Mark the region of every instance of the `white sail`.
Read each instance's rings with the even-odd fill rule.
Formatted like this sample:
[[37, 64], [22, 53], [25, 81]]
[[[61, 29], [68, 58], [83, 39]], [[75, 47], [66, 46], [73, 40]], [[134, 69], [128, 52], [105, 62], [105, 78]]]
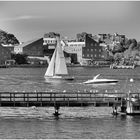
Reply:
[[[68, 73], [66, 64], [65, 59], [61, 45], [58, 43], [56, 55], [56, 59], [55, 72], [56, 75], [67, 75]], [[59, 40], [58, 41], [59, 43]]]
[[45, 75], [46, 76], [54, 76], [54, 69], [56, 56], [56, 48], [55, 50], [52, 57], [46, 72]]

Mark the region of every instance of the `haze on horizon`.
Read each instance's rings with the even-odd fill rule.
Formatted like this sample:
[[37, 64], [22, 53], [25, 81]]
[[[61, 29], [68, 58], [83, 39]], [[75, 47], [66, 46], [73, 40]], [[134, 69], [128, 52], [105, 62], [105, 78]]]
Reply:
[[140, 41], [140, 20], [139, 16], [140, 10], [140, 1], [0, 1], [0, 29], [4, 30], [15, 35], [20, 42], [31, 40], [35, 38], [43, 37], [44, 34], [50, 32], [55, 32], [60, 33], [61, 36], [65, 36], [75, 38], [77, 33], [85, 32], [90, 33], [94, 35], [101, 33], [110, 33], [112, 34], [116, 32], [119, 34], [123, 34], [130, 39], [134, 38], [138, 41]]

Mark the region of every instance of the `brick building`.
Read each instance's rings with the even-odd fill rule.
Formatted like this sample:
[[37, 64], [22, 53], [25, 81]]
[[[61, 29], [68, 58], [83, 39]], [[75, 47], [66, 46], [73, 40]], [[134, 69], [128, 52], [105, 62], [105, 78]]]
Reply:
[[85, 42], [85, 47], [81, 48], [84, 49], [82, 51], [82, 55], [83, 59], [99, 60], [103, 60], [106, 59], [107, 55], [107, 53], [101, 45], [100, 47], [100, 44], [93, 39], [94, 38], [87, 36], [89, 35], [86, 35]]
[[4, 47], [1, 45], [0, 46], [0, 65], [4, 65], [6, 61], [6, 60], [10, 60], [11, 58], [11, 53], [9, 49]]
[[43, 49], [43, 38], [39, 38], [41, 39], [35, 39], [24, 43], [19, 45], [20, 46], [15, 46], [14, 51], [15, 53], [26, 54], [28, 56], [40, 56], [38, 57], [44, 56]]
[[2, 45], [4, 48], [8, 48], [12, 54], [14, 51], [14, 47], [17, 45], [11, 45], [13, 44], [6, 45], [2, 44]]

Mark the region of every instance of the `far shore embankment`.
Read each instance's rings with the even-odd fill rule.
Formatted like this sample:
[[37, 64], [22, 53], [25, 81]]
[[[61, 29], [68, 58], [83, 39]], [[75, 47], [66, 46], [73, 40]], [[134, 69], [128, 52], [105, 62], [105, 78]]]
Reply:
[[[29, 64], [22, 64], [18, 65], [0, 65], [0, 68], [11, 68], [15, 67], [20, 68], [45, 68], [46, 67], [47, 69], [48, 65], [47, 64], [43, 65], [37, 64], [31, 64], [33, 65]], [[77, 64], [73, 64], [71, 65], [67, 65], [67, 67], [91, 67], [95, 68], [93, 67], [98, 68], [103, 68], [107, 67], [110, 68], [110, 65], [83, 65]], [[139, 65], [135, 66], [138, 67], [139, 67]]]
[[[43, 65], [33, 64], [35, 65], [27, 64], [21, 64], [19, 65], [0, 65], [0, 68], [11, 68], [15, 67], [20, 68], [39, 68], [44, 67], [42, 68], [46, 67], [47, 69], [48, 65]], [[85, 66], [78, 64], [74, 64], [72, 65], [67, 65], [67, 67], [94, 67], [99, 68], [106, 67], [110, 67], [110, 65], [83, 65]]]

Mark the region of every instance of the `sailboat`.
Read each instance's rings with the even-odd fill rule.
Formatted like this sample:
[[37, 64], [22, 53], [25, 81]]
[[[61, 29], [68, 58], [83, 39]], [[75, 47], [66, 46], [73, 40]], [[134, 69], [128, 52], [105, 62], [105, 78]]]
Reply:
[[57, 40], [57, 45], [55, 49], [52, 57], [47, 69], [45, 74], [45, 78], [61, 79], [66, 80], [74, 80], [74, 77], [69, 76], [66, 64], [64, 55], [60, 42], [60, 37], [57, 36], [56, 38]]

